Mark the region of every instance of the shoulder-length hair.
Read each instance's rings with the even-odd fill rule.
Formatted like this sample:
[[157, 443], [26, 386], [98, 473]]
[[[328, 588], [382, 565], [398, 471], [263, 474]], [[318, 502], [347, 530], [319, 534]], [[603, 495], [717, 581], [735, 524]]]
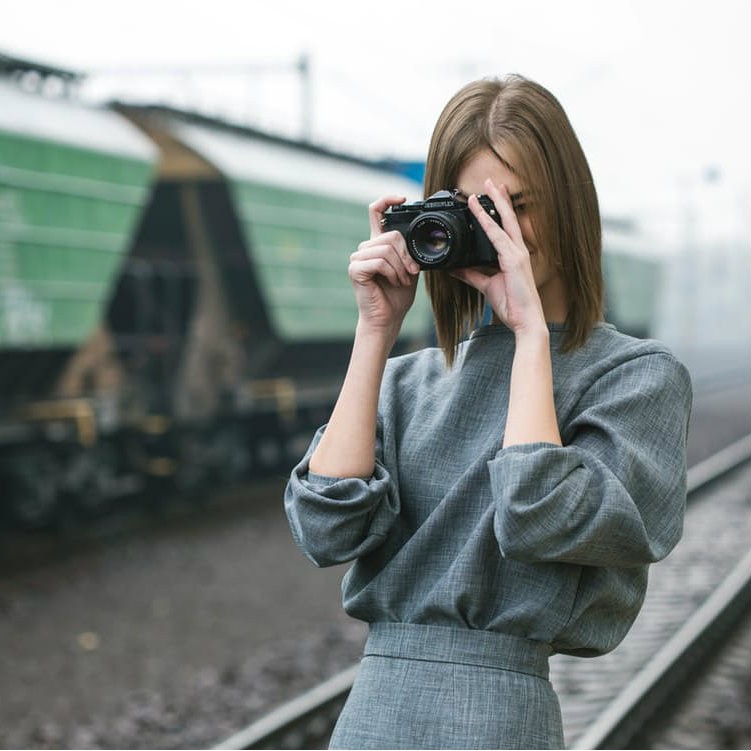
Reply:
[[[597, 197], [589, 167], [580, 144], [562, 107], [555, 97], [542, 86], [521, 76], [515, 75], [500, 79], [482, 79], [466, 85], [447, 103], [435, 126], [427, 158], [424, 190], [426, 198], [440, 189], [455, 189], [460, 171], [480, 150], [491, 149], [497, 153], [501, 150], [533, 202], [530, 217], [540, 248], [557, 267], [565, 287], [568, 305], [564, 349], [571, 350], [584, 344], [594, 324], [603, 318], [604, 288], [601, 264], [601, 224]], [[449, 366], [453, 363], [457, 346], [481, 317], [484, 303], [481, 293], [441, 270], [425, 272], [426, 286], [434, 312], [438, 340]]]

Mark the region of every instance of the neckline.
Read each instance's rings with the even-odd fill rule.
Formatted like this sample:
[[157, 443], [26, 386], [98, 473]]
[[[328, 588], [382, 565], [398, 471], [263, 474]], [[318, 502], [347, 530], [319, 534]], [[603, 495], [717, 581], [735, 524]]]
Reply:
[[[493, 335], [513, 335], [512, 330], [502, 323], [491, 323], [479, 327], [471, 332], [469, 339], [473, 339], [480, 336]], [[567, 323], [548, 322], [546, 325], [551, 334], [565, 333], [568, 329]], [[593, 330], [602, 328], [605, 329], [615, 330], [616, 328], [613, 324], [603, 321], [598, 321], [593, 325]]]

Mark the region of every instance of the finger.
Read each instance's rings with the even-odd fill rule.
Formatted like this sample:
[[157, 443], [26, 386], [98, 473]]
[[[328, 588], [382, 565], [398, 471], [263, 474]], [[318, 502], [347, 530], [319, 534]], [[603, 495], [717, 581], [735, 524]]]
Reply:
[[366, 284], [374, 280], [376, 276], [384, 277], [392, 286], [398, 287], [402, 285], [395, 270], [383, 257], [370, 259], [354, 261], [350, 264], [349, 271], [349, 275], [352, 281], [358, 284]]
[[369, 260], [377, 258], [382, 258], [387, 261], [397, 274], [403, 284], [411, 284], [411, 277], [409, 269], [405, 267], [404, 261], [395, 249], [390, 244], [380, 244], [376, 245], [364, 244], [350, 256], [350, 262], [356, 261]]
[[383, 229], [382, 224], [383, 214], [389, 206], [400, 205], [406, 201], [406, 196], [390, 195], [381, 198], [369, 205], [369, 216], [371, 235], [371, 239], [382, 233]]
[[470, 209], [480, 225], [485, 232], [498, 253], [500, 253], [506, 248], [507, 244], [513, 244], [512, 240], [503, 227], [499, 226], [497, 222], [490, 217], [480, 203], [476, 195], [469, 196], [468, 204]]
[[414, 274], [418, 273], [421, 270], [419, 266], [409, 253], [404, 235], [397, 230], [394, 230], [386, 233], [373, 240], [380, 240], [393, 246], [398, 254], [403, 260], [404, 264], [409, 271]]
[[524, 242], [516, 214], [513, 207], [508, 189], [505, 185], [497, 186], [489, 177], [485, 183], [486, 190], [500, 214], [503, 228], [507, 234], [515, 244], [524, 246]]
[[404, 236], [398, 231], [391, 231], [382, 234], [371, 240], [361, 243], [358, 247], [358, 252], [365, 250], [372, 247], [383, 246], [389, 246], [398, 257], [401, 263], [406, 269], [408, 273], [415, 274], [419, 273], [420, 268], [416, 261], [412, 258], [408, 252]]

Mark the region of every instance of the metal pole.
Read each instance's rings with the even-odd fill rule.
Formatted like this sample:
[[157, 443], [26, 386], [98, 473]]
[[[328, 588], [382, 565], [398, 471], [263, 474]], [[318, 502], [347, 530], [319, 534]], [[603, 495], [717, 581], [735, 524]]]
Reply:
[[308, 142], [312, 140], [313, 101], [312, 94], [312, 85], [309, 53], [305, 52], [301, 56], [298, 63], [298, 70], [300, 77], [301, 109], [301, 139]]

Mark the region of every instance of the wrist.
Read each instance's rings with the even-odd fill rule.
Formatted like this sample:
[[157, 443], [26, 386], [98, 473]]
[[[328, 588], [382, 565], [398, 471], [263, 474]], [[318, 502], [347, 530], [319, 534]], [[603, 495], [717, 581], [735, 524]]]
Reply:
[[545, 321], [540, 321], [524, 325], [514, 330], [517, 348], [520, 345], [548, 345], [550, 338], [550, 332]]
[[375, 326], [359, 319], [355, 331], [355, 342], [366, 348], [384, 352], [388, 356], [398, 337], [400, 326]]

